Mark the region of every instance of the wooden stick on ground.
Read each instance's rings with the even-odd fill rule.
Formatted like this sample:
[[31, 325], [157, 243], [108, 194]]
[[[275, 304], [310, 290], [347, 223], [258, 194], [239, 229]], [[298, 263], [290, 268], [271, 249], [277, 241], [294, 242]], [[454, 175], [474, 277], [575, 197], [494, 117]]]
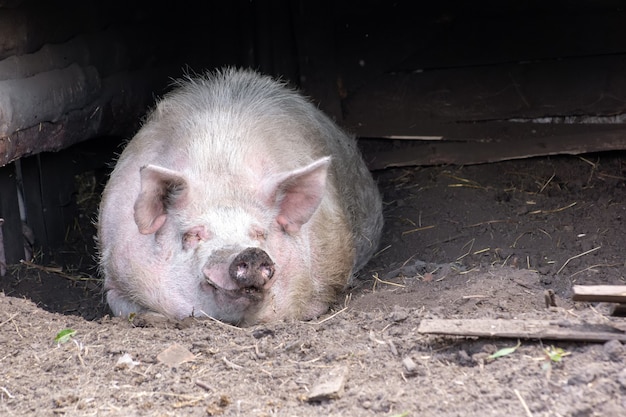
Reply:
[[421, 321], [418, 332], [424, 334], [433, 334], [474, 337], [562, 340], [589, 342], [603, 342], [615, 339], [626, 342], [626, 332], [621, 329], [607, 325], [596, 325], [582, 322], [547, 320], [515, 320], [493, 319], [426, 319]]
[[613, 302], [620, 303], [626, 303], [626, 286], [622, 285], [573, 285], [573, 293], [572, 300], [577, 301]]

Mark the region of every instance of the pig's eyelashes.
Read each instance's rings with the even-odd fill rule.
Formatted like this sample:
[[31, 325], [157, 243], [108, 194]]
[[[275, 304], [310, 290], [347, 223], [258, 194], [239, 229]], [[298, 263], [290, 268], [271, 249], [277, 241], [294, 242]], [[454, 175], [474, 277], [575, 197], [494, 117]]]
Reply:
[[250, 234], [252, 239], [259, 241], [263, 241], [267, 239], [267, 235], [268, 235], [267, 231], [259, 228], [253, 228]]

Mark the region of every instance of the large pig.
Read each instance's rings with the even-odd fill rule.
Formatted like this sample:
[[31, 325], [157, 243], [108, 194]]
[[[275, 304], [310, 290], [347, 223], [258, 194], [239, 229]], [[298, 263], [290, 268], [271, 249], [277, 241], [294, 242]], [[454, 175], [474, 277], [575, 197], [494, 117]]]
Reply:
[[283, 84], [249, 70], [228, 69], [178, 82], [177, 88], [160, 101], [122, 153], [104, 191], [99, 213], [98, 236], [101, 269], [108, 303], [114, 315], [153, 312], [174, 318], [207, 316], [245, 326], [284, 318], [311, 319], [323, 313], [356, 271], [363, 267], [376, 249], [383, 222], [380, 194], [356, 147], [354, 141], [311, 103]]

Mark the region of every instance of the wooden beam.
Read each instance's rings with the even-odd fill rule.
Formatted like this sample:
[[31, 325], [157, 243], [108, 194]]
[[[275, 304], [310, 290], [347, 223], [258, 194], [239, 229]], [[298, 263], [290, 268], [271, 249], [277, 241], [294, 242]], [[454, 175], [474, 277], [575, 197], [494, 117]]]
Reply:
[[0, 60], [9, 56], [27, 54], [39, 50], [45, 43], [63, 43], [77, 34], [93, 32], [127, 18], [128, 13], [120, 13], [118, 2], [88, 2], [76, 0], [70, 0], [63, 3], [62, 8], [58, 3], [50, 2], [28, 2], [15, 8], [0, 8]]
[[[564, 154], [575, 155], [584, 153], [626, 149], [626, 127], [622, 125], [604, 125], [582, 126], [578, 125], [532, 126], [526, 124], [508, 125], [502, 122], [495, 122], [483, 127], [486, 138], [482, 141], [450, 141], [446, 140], [430, 141], [407, 140], [395, 144], [388, 140], [361, 139], [361, 143], [366, 161], [372, 171], [391, 167], [441, 165], [449, 164], [468, 165], [531, 157]], [[476, 127], [468, 126], [468, 134], [478, 134]], [[507, 132], [496, 137], [498, 128]]]
[[81, 67], [75, 63], [63, 69], [50, 71], [27, 78], [0, 81], [0, 137], [6, 137], [17, 131], [31, 127], [43, 122], [53, 122], [61, 118], [63, 114], [73, 110], [81, 109], [98, 98], [101, 88], [101, 81], [96, 69], [92, 67]]
[[626, 286], [622, 285], [574, 285], [572, 289], [573, 293], [572, 300], [577, 301], [604, 302], [626, 303]]
[[114, 135], [129, 137], [139, 126], [140, 118], [154, 101], [154, 97], [162, 93], [168, 84], [168, 76], [176, 72], [172, 68], [165, 67], [142, 71], [118, 73], [103, 80], [102, 89], [98, 98], [83, 108], [67, 112], [54, 122], [42, 122], [33, 127], [18, 131], [5, 138], [0, 137], [0, 167], [21, 157], [45, 151], [56, 151], [76, 143], [99, 136]]
[[24, 244], [22, 232], [22, 225], [20, 216], [17, 192], [16, 175], [13, 164], [5, 167], [0, 167], [0, 216], [3, 220], [2, 231], [0, 245], [6, 264], [15, 264], [24, 258]]
[[[528, 64], [514, 63], [481, 67], [435, 69], [416, 73], [401, 73], [380, 75], [349, 95], [344, 101], [345, 112], [344, 125], [360, 137], [419, 136], [439, 136], [448, 140], [481, 140], [507, 137], [509, 127], [525, 124], [530, 132], [534, 129], [548, 129], [566, 123], [566, 116], [600, 116], [611, 117], [623, 115], [622, 95], [626, 92], [626, 78], [622, 69], [626, 66], [626, 54], [607, 56], [594, 56], [563, 60], [552, 60]], [[499, 125], [502, 130], [490, 132], [486, 130], [488, 122], [511, 122]], [[534, 119], [553, 117], [556, 121], [552, 123], [531, 123]]]
[[300, 86], [304, 93], [311, 97], [323, 111], [336, 121], [340, 121], [343, 117], [339, 85], [342, 84], [336, 61], [335, 32], [332, 20], [329, 16], [329, 12], [337, 5], [327, 0], [313, 2], [301, 0], [293, 3], [293, 23], [295, 32], [299, 62], [300, 80]]
[[418, 329], [418, 333], [470, 337], [504, 338], [523, 339], [560, 340], [590, 342], [604, 342], [610, 340], [626, 341], [626, 331], [608, 324], [596, 325], [590, 323], [561, 320], [515, 320], [493, 319], [426, 319], [421, 321]]

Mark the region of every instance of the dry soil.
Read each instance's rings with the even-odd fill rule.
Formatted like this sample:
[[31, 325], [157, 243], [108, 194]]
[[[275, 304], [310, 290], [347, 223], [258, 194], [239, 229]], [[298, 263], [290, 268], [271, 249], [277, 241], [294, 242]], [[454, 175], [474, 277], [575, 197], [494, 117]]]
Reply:
[[[612, 154], [548, 157], [473, 166], [398, 168], [375, 173], [384, 196], [386, 226], [380, 251], [328, 314], [310, 322], [283, 322], [241, 329], [210, 320], [190, 319], [183, 322], [159, 321], [140, 316], [131, 321], [107, 316], [93, 259], [93, 229], [89, 223], [97, 204], [98, 186], [82, 177], [80, 186], [94, 195], [83, 204], [83, 218], [68, 235], [67, 248], [59, 252], [58, 264], [42, 264], [36, 256], [32, 263], [9, 267], [9, 274], [0, 280], [0, 415], [65, 416], [423, 416], [626, 416], [626, 346], [617, 340], [594, 343], [429, 335], [417, 332], [421, 321], [430, 319], [539, 320], [556, 326], [577, 323], [609, 329], [624, 337], [625, 319], [609, 316], [609, 305], [571, 301], [572, 284], [624, 284], [626, 201], [626, 154]], [[55, 336], [65, 328], [76, 332], [63, 343], [55, 342]], [[520, 344], [514, 352], [493, 360], [490, 354]], [[555, 292], [556, 307], [546, 308], [545, 291]]]

